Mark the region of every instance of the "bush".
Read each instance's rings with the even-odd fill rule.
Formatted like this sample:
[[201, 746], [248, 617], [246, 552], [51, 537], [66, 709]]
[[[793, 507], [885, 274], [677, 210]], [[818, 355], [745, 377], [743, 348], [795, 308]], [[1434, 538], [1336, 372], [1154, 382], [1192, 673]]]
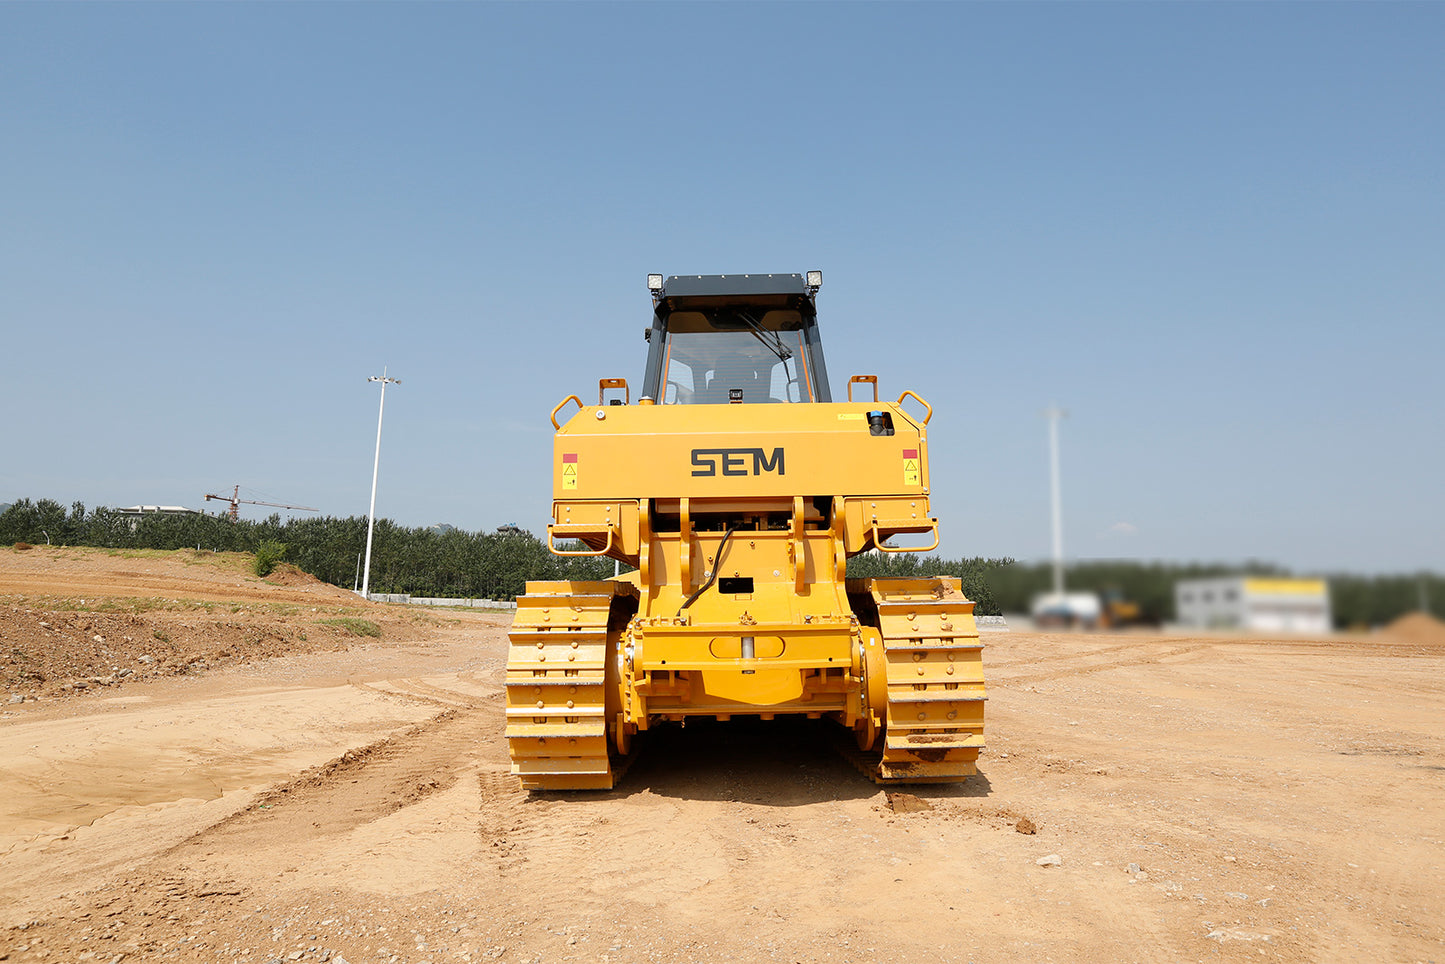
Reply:
[[13, 547], [15, 551], [26, 551], [34, 548], [31, 544], [24, 542], [16, 542]]
[[286, 550], [285, 544], [272, 540], [263, 540], [257, 546], [255, 553], [254, 570], [256, 575], [260, 577], [268, 576], [274, 570], [276, 565], [284, 557]]

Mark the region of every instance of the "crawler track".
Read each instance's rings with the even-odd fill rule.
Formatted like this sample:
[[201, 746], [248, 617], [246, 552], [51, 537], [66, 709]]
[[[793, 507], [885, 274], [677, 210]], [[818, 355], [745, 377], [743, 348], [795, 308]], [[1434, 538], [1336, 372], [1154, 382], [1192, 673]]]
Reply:
[[958, 580], [944, 578], [912, 580], [871, 580], [871, 587], [884, 649], [886, 676], [886, 728], [871, 753], [861, 752], [854, 762], [865, 760], [873, 765], [869, 775], [877, 783], [950, 783], [976, 773], [976, 761], [983, 744], [983, 723], [985, 695], [980, 642], [970, 603], [963, 595]]
[[611, 789], [625, 761], [614, 757], [608, 731], [609, 616], [614, 593], [614, 585], [603, 582], [556, 582], [529, 582], [527, 595], [518, 598], [518, 608], [511, 631], [506, 681], [506, 733], [513, 772], [527, 789]]

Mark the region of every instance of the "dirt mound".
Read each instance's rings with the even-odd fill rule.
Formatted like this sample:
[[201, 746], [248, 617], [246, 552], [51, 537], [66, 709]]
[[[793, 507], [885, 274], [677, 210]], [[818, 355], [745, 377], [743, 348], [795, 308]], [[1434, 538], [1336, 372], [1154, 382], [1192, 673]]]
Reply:
[[905, 813], [929, 811], [933, 809], [932, 804], [911, 793], [899, 792], [887, 792], [886, 797], [887, 806], [895, 813]]
[[291, 588], [303, 588], [319, 590], [331, 595], [349, 600], [358, 598], [353, 594], [324, 582], [288, 563], [283, 563], [276, 566], [272, 573], [263, 580], [273, 585]]
[[1445, 623], [1427, 612], [1417, 611], [1401, 616], [1381, 630], [1381, 634], [1395, 640], [1411, 643], [1433, 645], [1445, 645]]
[[304, 652], [345, 649], [355, 638], [343, 628], [316, 621], [287, 620], [241, 607], [210, 607], [180, 608], [175, 611], [105, 611], [38, 609], [13, 606], [0, 609], [0, 691], [10, 695], [5, 698], [68, 695], [103, 689], [139, 679], [198, 673], [229, 664]]
[[288, 564], [263, 581], [246, 573], [249, 556], [189, 552], [121, 552], [43, 547], [27, 552], [0, 551], [0, 702], [95, 692], [140, 679], [201, 673], [222, 666], [300, 653], [346, 649], [358, 639], [350, 624], [363, 614], [386, 635], [389, 629], [427, 636], [433, 623], [418, 614], [392, 615], [388, 607], [365, 604], [347, 591], [322, 583]]
[[172, 551], [50, 547], [46, 546], [23, 552], [0, 546], [0, 597], [23, 597], [30, 601], [49, 599], [94, 604], [97, 599], [182, 599], [194, 602], [247, 602], [358, 605], [360, 600], [351, 592], [319, 581], [285, 563], [275, 571], [292, 570], [296, 575], [282, 575], [279, 583], [254, 576], [254, 557], [247, 553], [176, 550]]

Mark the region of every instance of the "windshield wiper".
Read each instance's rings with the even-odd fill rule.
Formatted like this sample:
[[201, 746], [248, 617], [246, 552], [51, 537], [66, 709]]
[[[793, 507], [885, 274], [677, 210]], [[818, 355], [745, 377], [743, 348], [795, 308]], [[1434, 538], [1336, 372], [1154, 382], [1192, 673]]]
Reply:
[[759, 322], [753, 318], [745, 311], [740, 309], [735, 312], [736, 316], [748, 326], [755, 337], [775, 354], [781, 361], [785, 362], [791, 358], [793, 353], [777, 333], [763, 328]]

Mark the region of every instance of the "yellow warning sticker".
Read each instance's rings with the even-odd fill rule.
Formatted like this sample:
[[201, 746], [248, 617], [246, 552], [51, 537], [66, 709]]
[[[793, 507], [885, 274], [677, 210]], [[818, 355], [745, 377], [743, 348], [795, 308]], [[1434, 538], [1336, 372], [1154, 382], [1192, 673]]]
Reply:
[[562, 477], [562, 485], [563, 489], [577, 489], [578, 476], [576, 463], [572, 461], [564, 462]]
[[866, 416], [862, 413], [841, 413], [836, 417], [840, 420], [864, 420]]
[[901, 450], [904, 464], [904, 485], [915, 486], [921, 486], [920, 465], [921, 465], [920, 452], [918, 448], [909, 448]]

